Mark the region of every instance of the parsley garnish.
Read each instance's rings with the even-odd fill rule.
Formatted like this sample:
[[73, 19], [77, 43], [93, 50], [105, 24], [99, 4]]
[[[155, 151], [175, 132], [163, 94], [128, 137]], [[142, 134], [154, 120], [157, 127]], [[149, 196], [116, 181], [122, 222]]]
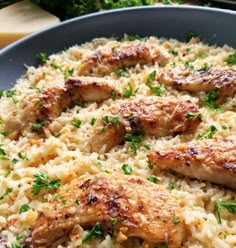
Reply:
[[115, 100], [119, 97], [118, 96], [117, 92], [113, 91], [112, 92], [112, 99]]
[[217, 128], [213, 125], [212, 125], [207, 129], [207, 133], [204, 135], [198, 134], [197, 139], [213, 139], [213, 135], [217, 130]]
[[209, 70], [210, 69], [212, 65], [207, 64], [209, 63], [204, 63], [200, 70], [205, 72]]
[[176, 183], [170, 181], [168, 184], [168, 187], [171, 189], [175, 189], [177, 187]]
[[130, 150], [131, 148], [132, 153], [136, 155], [137, 153], [137, 144], [141, 143], [143, 140], [143, 136], [141, 135], [135, 136], [131, 134], [126, 134], [125, 136], [125, 140], [131, 143]]
[[36, 57], [41, 63], [46, 63], [46, 62], [48, 58], [47, 54], [43, 52], [41, 52], [37, 54]]
[[222, 223], [220, 215], [220, 211], [223, 209], [225, 209], [229, 212], [233, 214], [236, 214], [236, 201], [226, 202], [221, 202], [217, 200], [215, 204], [216, 210], [216, 214], [215, 214], [219, 224], [221, 224]]
[[124, 68], [122, 68], [116, 71], [115, 72], [116, 77], [120, 78], [121, 77], [127, 77], [127, 70]]
[[11, 244], [10, 248], [22, 248], [23, 246], [18, 243], [13, 243], [15, 244]]
[[18, 152], [17, 155], [20, 159], [25, 160], [29, 160], [28, 156], [27, 158], [27, 153], [24, 153]]
[[128, 41], [140, 40], [145, 41], [147, 40], [147, 37], [142, 37], [136, 34], [134, 35], [128, 35], [127, 38]]
[[64, 79], [66, 79], [73, 76], [74, 72], [74, 68], [67, 70], [64, 71]]
[[171, 49], [167, 51], [169, 52], [169, 53], [175, 56], [176, 56], [178, 55], [178, 51]]
[[12, 192], [13, 190], [13, 188], [7, 188], [4, 193], [0, 196], [0, 200], [3, 200], [5, 196], [6, 196]]
[[59, 132], [55, 133], [54, 136], [55, 138], [59, 138], [61, 135], [61, 133]]
[[71, 123], [72, 125], [78, 128], [80, 128], [82, 122], [80, 122], [82, 121], [78, 119], [74, 119]]
[[205, 96], [205, 107], [209, 108], [213, 110], [217, 109], [218, 108], [215, 103], [215, 100], [217, 100], [218, 96], [217, 94], [220, 88], [221, 87], [216, 86], [218, 87], [216, 87], [212, 90], [208, 92]]
[[154, 164], [152, 163], [148, 160], [147, 161], [148, 166], [151, 170], [152, 169], [154, 168]]
[[57, 70], [58, 68], [61, 72], [62, 70], [62, 68], [58, 65], [53, 62], [53, 63], [50, 64], [52, 68]]
[[186, 119], [193, 119], [197, 118], [201, 119], [202, 118], [202, 114], [195, 114], [191, 112], [189, 112], [185, 115]]
[[227, 59], [225, 60], [227, 64], [232, 65], [236, 65], [236, 52], [234, 52], [234, 53], [229, 55]]
[[96, 118], [92, 118], [90, 122], [90, 124], [92, 127], [95, 123], [97, 119]]
[[135, 95], [137, 92], [139, 88], [137, 88], [134, 90], [130, 82], [128, 82], [128, 85], [125, 89], [123, 94], [124, 98], [130, 98], [131, 96], [135, 96]]
[[8, 90], [4, 93], [6, 93], [6, 97], [8, 98], [12, 98], [13, 102], [15, 103], [19, 102], [18, 101], [15, 96], [16, 94], [15, 90]]
[[187, 32], [186, 34], [185, 41], [188, 42], [194, 37], [196, 37], [196, 33], [195, 35], [194, 33], [190, 31], [191, 32]]
[[175, 216], [177, 215], [174, 215], [172, 220], [174, 224], [179, 224], [180, 222], [180, 220]]
[[41, 189], [43, 188], [55, 190], [59, 188], [61, 185], [61, 181], [58, 179], [50, 179], [47, 173], [48, 172], [43, 171], [39, 173], [34, 175], [34, 179], [31, 191], [34, 195], [38, 195]]
[[147, 80], [147, 84], [150, 89], [154, 94], [156, 96], [161, 96], [163, 92], [163, 90], [158, 86], [153, 86], [153, 82], [155, 79], [156, 75], [156, 71], [155, 70], [149, 74]]
[[85, 235], [82, 239], [82, 243], [84, 243], [93, 237], [97, 239], [101, 237], [103, 235], [103, 231], [100, 225], [97, 223], [92, 229], [90, 232]]
[[132, 168], [127, 164], [123, 164], [122, 167], [122, 169], [126, 175], [130, 175], [132, 172]]
[[118, 222], [118, 218], [112, 218], [111, 216], [111, 221], [112, 225], [114, 225]]
[[147, 177], [147, 180], [156, 184], [157, 183], [161, 181], [156, 177], [154, 176], [149, 176], [151, 177]]
[[102, 118], [103, 122], [107, 125], [110, 123], [111, 123], [116, 126], [119, 126], [121, 123], [120, 117], [118, 116], [103, 116]]
[[37, 131], [38, 131], [48, 124], [48, 121], [44, 120], [41, 121], [37, 123], [31, 123], [30, 126], [32, 130]]
[[20, 214], [28, 211], [29, 209], [30, 211], [30, 207], [26, 204], [23, 204], [20, 208], [19, 214], [20, 212]]

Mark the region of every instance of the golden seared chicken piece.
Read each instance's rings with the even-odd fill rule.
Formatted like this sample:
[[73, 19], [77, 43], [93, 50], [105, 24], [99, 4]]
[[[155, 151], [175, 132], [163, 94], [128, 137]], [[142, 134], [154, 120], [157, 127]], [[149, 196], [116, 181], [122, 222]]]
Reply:
[[208, 92], [216, 89], [216, 104], [218, 105], [223, 103], [226, 97], [233, 96], [236, 91], [236, 71], [229, 69], [217, 68], [213, 68], [206, 70], [195, 70], [195, 71], [184, 69], [178, 68], [174, 68], [163, 72], [159, 77], [159, 83], [174, 87], [181, 90], [186, 90], [191, 92], [195, 92], [202, 91]]
[[[45, 204], [32, 230], [32, 242], [31, 247], [51, 247], [52, 243], [59, 239], [64, 235], [68, 235], [75, 225], [79, 224], [84, 228], [93, 227], [96, 223], [100, 224], [103, 230], [112, 229], [113, 235], [121, 242], [130, 237], [138, 237], [153, 243], [166, 243], [169, 248], [175, 248], [180, 247], [185, 235], [185, 226], [180, 206], [175, 199], [171, 197], [170, 193], [159, 185], [153, 183], [141, 177], [135, 176], [126, 176], [118, 173], [108, 174], [103, 174], [94, 175], [84, 175], [75, 179], [69, 184], [63, 187], [60, 192], [60, 201], [55, 201]], [[61, 201], [66, 201], [66, 205], [62, 205]]]
[[9, 134], [9, 138], [16, 138], [27, 128], [28, 128], [30, 124], [33, 130], [41, 130], [54, 118], [58, 117], [64, 111], [68, 108], [73, 107], [78, 101], [83, 103], [92, 101], [99, 102], [106, 100], [112, 97], [114, 93], [119, 96], [121, 95], [116, 81], [90, 77], [78, 77], [80, 78], [70, 79], [66, 81], [63, 88], [51, 88], [46, 91], [42, 92], [35, 92], [31, 94], [26, 95], [20, 105], [19, 116], [10, 116], [6, 124], [6, 129]]
[[[104, 121], [105, 116], [102, 121], [98, 121], [94, 127], [94, 132], [92, 136], [90, 144], [92, 151], [97, 152], [101, 149], [103, 144], [105, 147], [105, 152], [109, 151], [114, 146], [123, 143], [125, 139], [125, 134], [129, 133], [149, 135], [152, 136], [161, 137], [187, 131], [187, 130], [196, 128], [201, 121], [201, 115], [197, 106], [189, 100], [173, 98], [174, 97], [163, 97], [159, 98], [155, 97], [143, 97], [139, 99], [131, 99], [122, 101], [116, 108], [110, 111], [112, 116], [107, 116], [108, 121]], [[119, 118], [119, 122], [114, 122], [113, 118]], [[190, 113], [191, 118], [187, 118]]]
[[157, 61], [161, 66], [165, 66], [167, 64], [169, 57], [165, 51], [161, 51], [159, 47], [153, 45], [149, 45], [144, 42], [136, 41], [126, 42], [120, 44], [115, 47], [111, 48], [105, 48], [102, 50], [98, 50], [83, 61], [81, 66], [79, 69], [79, 75], [88, 75], [94, 72], [98, 76], [103, 76], [111, 73], [121, 68], [123, 68], [137, 65], [138, 64], [153, 64]]
[[213, 183], [221, 184], [236, 190], [236, 140], [227, 139], [223, 138], [216, 138], [214, 139], [198, 140], [189, 142], [184, 144], [180, 144], [169, 149], [168, 150], [158, 151], [154, 154], [148, 155], [148, 158], [151, 163], [155, 164], [156, 168], [162, 170], [170, 168], [179, 173], [189, 177], [212, 182]]

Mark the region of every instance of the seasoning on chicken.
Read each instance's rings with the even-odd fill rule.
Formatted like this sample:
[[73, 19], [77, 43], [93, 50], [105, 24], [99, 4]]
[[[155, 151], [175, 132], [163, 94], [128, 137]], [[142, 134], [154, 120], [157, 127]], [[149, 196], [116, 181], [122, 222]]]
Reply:
[[177, 145], [167, 150], [158, 151], [154, 154], [148, 155], [148, 158], [151, 163], [155, 165], [157, 169], [165, 170], [171, 169], [175, 171], [188, 177], [195, 178], [201, 180], [209, 181], [213, 183], [220, 184], [236, 190], [236, 140], [231, 139], [219, 138], [214, 139], [197, 140]]
[[10, 116], [6, 123], [6, 129], [9, 134], [9, 137], [14, 139], [18, 137], [21, 133], [31, 125], [31, 129], [37, 131], [41, 130], [54, 118], [58, 117], [64, 111], [68, 108], [72, 107], [78, 102], [88, 102], [92, 101], [99, 102], [106, 100], [112, 97], [115, 92], [117, 96], [120, 96], [121, 94], [118, 88], [117, 82], [112, 80], [107, 80], [99, 78], [85, 77], [78, 77], [80, 78], [70, 79], [64, 83], [64, 88], [51, 88], [41, 93], [39, 92], [35, 92], [26, 96], [21, 103], [19, 108], [19, 115], [14, 117]]
[[[60, 238], [64, 235], [68, 235], [76, 224], [80, 225], [84, 228], [92, 227], [98, 222], [104, 230], [108, 229], [113, 231], [112, 232], [115, 237], [123, 236], [123, 241], [130, 237], [138, 237], [153, 243], [165, 243], [170, 248], [180, 247], [185, 235], [185, 225], [180, 207], [177, 202], [166, 189], [141, 177], [135, 176], [127, 176], [116, 173], [108, 174], [104, 174], [94, 175], [84, 175], [75, 179], [69, 184], [63, 187], [60, 192], [60, 201], [54, 200], [43, 207], [38, 219], [33, 227], [31, 244], [29, 247], [37, 248], [38, 247], [51, 247], [51, 244]], [[115, 224], [111, 219], [116, 219]], [[62, 201], [66, 202], [66, 205], [61, 203]]]
[[202, 91], [209, 92], [216, 89], [216, 102], [215, 100], [216, 105], [222, 104], [226, 98], [235, 94], [236, 90], [236, 71], [231, 69], [215, 68], [211, 68], [207, 70], [199, 69], [201, 70], [190, 70], [178, 68], [173, 68], [175, 69], [170, 69], [165, 71], [158, 77], [159, 83], [175, 87], [176, 89], [189, 91], [194, 92]]
[[[110, 121], [105, 122], [98, 121], [94, 127], [94, 132], [91, 139], [90, 145], [93, 152], [98, 152], [103, 144], [105, 152], [109, 151], [113, 146], [121, 144], [124, 142], [126, 133], [141, 134], [160, 137], [171, 135], [196, 128], [201, 121], [201, 115], [199, 112], [199, 108], [189, 100], [186, 100], [169, 97], [164, 97], [160, 98], [154, 97], [141, 97], [143, 98], [135, 99], [123, 100], [116, 108], [111, 110], [111, 115], [119, 117], [120, 121], [116, 126], [112, 121], [112, 117], [110, 117]], [[188, 118], [188, 114], [191, 114], [191, 118]]]
[[133, 42], [128, 42], [120, 44], [116, 47], [112, 48], [106, 48], [102, 50], [98, 50], [93, 54], [83, 61], [79, 69], [79, 75], [88, 75], [94, 71], [96, 71], [96, 76], [103, 76], [111, 73], [119, 69], [137, 65], [138, 64], [153, 64], [157, 61], [161, 66], [165, 66], [170, 58], [167, 53], [163, 51], [157, 46], [152, 45], [148, 45], [143, 42], [137, 41], [131, 41]]

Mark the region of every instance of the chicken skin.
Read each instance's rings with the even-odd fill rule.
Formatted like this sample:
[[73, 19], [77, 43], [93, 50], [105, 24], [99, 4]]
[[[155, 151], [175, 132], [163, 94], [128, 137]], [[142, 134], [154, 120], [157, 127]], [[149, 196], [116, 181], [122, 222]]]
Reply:
[[188, 177], [195, 178], [201, 180], [209, 181], [213, 183], [220, 184], [233, 189], [236, 190], [236, 140], [232, 139], [218, 138], [213, 139], [209, 139], [192, 141], [184, 144], [180, 144], [175, 146], [168, 150], [158, 151], [154, 154], [148, 155], [148, 158], [151, 163], [155, 165], [157, 169], [165, 170], [171, 169], [179, 173]]
[[[123, 100], [116, 108], [111, 110], [111, 114], [110, 121], [105, 122], [101, 120], [97, 122], [94, 128], [94, 132], [91, 139], [91, 151], [97, 152], [101, 149], [101, 144], [105, 145], [105, 152], [109, 151], [113, 146], [121, 144], [125, 141], [125, 134], [129, 133], [146, 135], [160, 137], [171, 135], [187, 131], [188, 130], [196, 128], [201, 121], [201, 115], [198, 107], [189, 100], [183, 100], [170, 97], [164, 97], [160, 98], [154, 97], [143, 97], [139, 99], [135, 99]], [[115, 117], [120, 119], [120, 123], [114, 123], [111, 119]], [[192, 118], [186, 118], [191, 113]]]
[[218, 106], [223, 103], [227, 97], [235, 95], [236, 89], [236, 71], [231, 69], [213, 68], [206, 70], [195, 70], [195, 71], [177, 68], [176, 69], [172, 69], [164, 71], [158, 78], [159, 83], [174, 87], [179, 90], [184, 90], [192, 92], [197, 92], [202, 91], [209, 92], [215, 89], [216, 97], [215, 102]]
[[112, 48], [107, 48], [102, 50], [98, 50], [83, 61], [79, 69], [79, 75], [90, 75], [95, 69], [95, 76], [102, 76], [107, 75], [119, 69], [137, 65], [138, 64], [153, 64], [157, 61], [161, 66], [165, 66], [167, 63], [169, 58], [167, 54], [163, 51], [161, 51], [159, 47], [153, 45], [151, 46], [139, 41], [133, 41], [131, 42], [127, 42], [120, 44], [116, 47]]
[[41, 93], [39, 92], [35, 92], [26, 96], [21, 103], [20, 107], [19, 116], [10, 117], [6, 124], [6, 129], [9, 134], [9, 137], [15, 139], [26, 129], [31, 125], [38, 127], [41, 125], [41, 128], [33, 128], [33, 130], [41, 131], [47, 124], [55, 118], [59, 116], [64, 111], [68, 108], [73, 107], [77, 102], [81, 102], [81, 103], [94, 101], [96, 102], [100, 102], [111, 98], [113, 93], [116, 93], [117, 97], [121, 95], [116, 81], [107, 80], [98, 78], [86, 77], [80, 77], [75, 79], [70, 79], [66, 81], [63, 88], [51, 88]]
[[[101, 225], [103, 229], [112, 229], [112, 233], [118, 238], [121, 233], [124, 241], [130, 237], [138, 237], [153, 243], [166, 243], [169, 248], [175, 248], [180, 247], [185, 235], [185, 225], [180, 207], [176, 200], [172, 197], [168, 191], [159, 185], [137, 176], [128, 176], [116, 173], [108, 174], [103, 174], [95, 175], [84, 175], [75, 179], [69, 184], [63, 187], [60, 191], [60, 201], [54, 200], [44, 206], [32, 230], [32, 240], [28, 247], [51, 247], [51, 244], [60, 238], [64, 235], [68, 235], [75, 225], [78, 224], [85, 228], [93, 226], [97, 223]], [[61, 201], [66, 201], [66, 205], [61, 203]], [[116, 221], [112, 223], [115, 218]]]

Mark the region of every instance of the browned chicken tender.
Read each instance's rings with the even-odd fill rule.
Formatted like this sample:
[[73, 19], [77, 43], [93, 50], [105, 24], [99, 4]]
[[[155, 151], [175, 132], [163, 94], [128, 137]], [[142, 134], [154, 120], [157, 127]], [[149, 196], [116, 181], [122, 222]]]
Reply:
[[36, 124], [32, 130], [41, 131], [47, 124], [55, 118], [59, 116], [64, 111], [68, 108], [72, 107], [78, 102], [92, 102], [90, 101], [100, 102], [108, 99], [112, 97], [115, 92], [117, 96], [121, 95], [116, 81], [90, 77], [80, 77], [78, 78], [70, 79], [64, 83], [64, 88], [51, 88], [46, 91], [42, 92], [35, 92], [26, 96], [23, 100], [20, 106], [19, 115], [14, 117], [10, 116], [10, 117], [6, 123], [6, 129], [9, 134], [9, 138], [17, 138], [25, 129], [29, 128], [29, 125]]
[[158, 79], [159, 83], [175, 87], [176, 89], [189, 91], [192, 92], [196, 92], [203, 91], [208, 92], [214, 90], [212, 89], [217, 89], [216, 94], [216, 104], [218, 105], [223, 103], [227, 97], [235, 95], [236, 89], [236, 71], [229, 69], [217, 68], [213, 68], [206, 70], [190, 70], [178, 68], [173, 68], [175, 69], [170, 69], [165, 71], [161, 73]]
[[157, 61], [161, 66], [165, 66], [167, 63], [169, 58], [165, 52], [161, 51], [159, 47], [153, 45], [151, 46], [139, 41], [131, 41], [133, 42], [128, 42], [120, 44], [116, 47], [112, 48], [108, 48], [103, 50], [98, 50], [93, 54], [83, 61], [79, 69], [79, 75], [88, 75], [96, 69], [96, 76], [103, 76], [111, 73], [119, 69], [127, 67], [134, 66], [138, 64], [153, 64]]
[[[103, 229], [108, 229], [113, 231], [113, 235], [121, 242], [130, 237], [138, 237], [153, 243], [165, 243], [170, 248], [175, 248], [180, 247], [185, 235], [185, 225], [180, 207], [176, 200], [172, 197], [169, 192], [160, 185], [155, 184], [141, 177], [135, 176], [127, 176], [116, 173], [108, 174], [104, 174], [94, 175], [84, 175], [74, 180], [69, 184], [63, 187], [59, 192], [61, 197], [59, 201], [54, 200], [43, 207], [38, 219], [33, 227], [32, 236], [31, 247], [51, 247], [51, 244], [60, 238], [64, 235], [68, 235], [76, 224], [80, 224], [84, 228], [88, 228], [93, 226], [98, 222]], [[66, 201], [66, 205], [61, 204], [61, 200]], [[112, 219], [118, 221], [112, 223]], [[178, 220], [177, 223], [172, 220]]]
[[[101, 121], [97, 122], [94, 128], [94, 133], [91, 139], [91, 151], [98, 152], [101, 148], [101, 144], [105, 145], [105, 152], [109, 151], [113, 146], [121, 144], [124, 142], [126, 133], [135, 133], [159, 137], [171, 135], [196, 128], [201, 121], [201, 115], [197, 106], [189, 100], [185, 100], [169, 97], [163, 97], [159, 98], [155, 97], [143, 97], [139, 99], [131, 99], [122, 101], [120, 105], [115, 110], [111, 110], [111, 115], [120, 117], [120, 125], [115, 125], [111, 120], [108, 124]], [[187, 118], [187, 114], [192, 113], [192, 118]]]
[[177, 172], [183, 175], [201, 180], [209, 181], [213, 183], [220, 184], [236, 190], [236, 140], [221, 138], [214, 138], [216, 139], [197, 140], [182, 144], [177, 145], [167, 150], [158, 151], [154, 154], [148, 155], [149, 161], [155, 165], [157, 169], [165, 170], [172, 169]]

